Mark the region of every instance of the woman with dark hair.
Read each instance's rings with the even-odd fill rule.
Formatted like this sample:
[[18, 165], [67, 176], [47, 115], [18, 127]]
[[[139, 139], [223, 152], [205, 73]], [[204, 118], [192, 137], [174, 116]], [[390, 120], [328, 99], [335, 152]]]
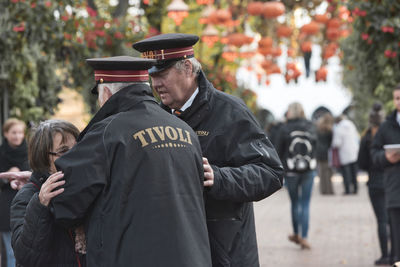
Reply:
[[83, 256], [77, 246], [82, 246], [82, 242], [76, 243], [75, 239], [82, 239], [83, 232], [81, 228], [77, 230], [68, 230], [60, 226], [56, 225], [48, 207], [50, 200], [54, 197], [62, 193], [64, 189], [60, 187], [66, 182], [62, 180], [63, 175], [61, 172], [57, 172], [54, 161], [68, 151], [71, 147], [75, 145], [79, 132], [77, 128], [69, 122], [58, 120], [49, 120], [39, 124], [32, 135], [29, 142], [28, 153], [29, 162], [33, 172], [28, 184], [25, 185], [17, 194], [12, 203], [11, 210], [12, 245], [14, 250], [17, 266], [33, 267], [34, 266], [81, 266]]
[[390, 260], [388, 250], [388, 235], [387, 231], [388, 223], [388, 218], [385, 203], [385, 197], [383, 177], [383, 169], [375, 164], [373, 164], [370, 151], [371, 149], [372, 141], [380, 125], [384, 119], [384, 115], [381, 104], [375, 103], [369, 115], [369, 126], [361, 139], [357, 165], [362, 169], [367, 170], [369, 179], [367, 183], [370, 200], [377, 220], [378, 234], [381, 252], [381, 258], [375, 261], [375, 265], [386, 265], [390, 264]]

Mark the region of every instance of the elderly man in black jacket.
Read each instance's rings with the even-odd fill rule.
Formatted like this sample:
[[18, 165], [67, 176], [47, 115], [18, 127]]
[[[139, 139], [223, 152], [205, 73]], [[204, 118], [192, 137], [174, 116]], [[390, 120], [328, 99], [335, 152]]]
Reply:
[[91, 92], [98, 93], [100, 108], [78, 139], [77, 145], [56, 161], [56, 167], [64, 172], [65, 184], [65, 191], [50, 202], [55, 220], [66, 226], [72, 226], [86, 219], [87, 263], [88, 267], [133, 266], [149, 267], [158, 266], [173, 266], [202, 267], [211, 265], [203, 199], [203, 170], [201, 150], [197, 137], [188, 125], [161, 109], [152, 94], [148, 81], [148, 69], [155, 61], [128, 57], [113, 57], [86, 60], [94, 68], [97, 85]]
[[384, 169], [384, 184], [386, 200], [386, 208], [388, 209], [389, 221], [391, 232], [392, 253], [393, 261], [400, 261], [400, 150], [393, 150], [385, 149], [385, 145], [396, 144], [400, 144], [400, 84], [393, 91], [393, 100], [395, 107], [395, 109], [380, 126], [373, 140], [371, 149], [371, 153], [374, 164], [379, 167]]
[[193, 45], [200, 39], [196, 35], [180, 34], [163, 34], [134, 43], [133, 48], [143, 53], [144, 57], [157, 59], [157, 64], [149, 70], [153, 87], [160, 96], [163, 108], [169, 112], [177, 115], [194, 129], [199, 137], [203, 153], [212, 166], [213, 172], [205, 175], [208, 187], [205, 193], [205, 203], [213, 266], [237, 266], [248, 267], [259, 266], [253, 208], [252, 201], [258, 201], [270, 195], [282, 187], [283, 167], [275, 150], [250, 111], [240, 99], [216, 90], [201, 70], [201, 65], [194, 57]]

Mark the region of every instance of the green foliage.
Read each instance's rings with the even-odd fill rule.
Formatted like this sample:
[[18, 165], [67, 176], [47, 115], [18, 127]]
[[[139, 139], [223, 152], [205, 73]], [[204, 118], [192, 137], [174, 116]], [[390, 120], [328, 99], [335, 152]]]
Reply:
[[18, 117], [26, 121], [36, 121], [47, 118], [51, 115], [59, 100], [57, 96], [63, 85], [75, 88], [83, 93], [91, 107], [92, 112], [95, 108], [95, 99], [87, 93], [94, 84], [92, 70], [85, 64], [85, 59], [95, 57], [135, 54], [130, 44], [144, 36], [138, 18], [132, 17], [127, 13], [114, 19], [111, 14], [116, 9], [109, 5], [107, 1], [95, 1], [99, 8], [95, 10], [86, 6], [86, 1], [60, 0], [56, 1], [32, 0], [13, 0], [9, 1], [1, 0], [0, 5], [0, 67], [0, 90], [7, 89], [10, 93], [10, 115]]
[[342, 62], [344, 67], [343, 76], [343, 82], [353, 93], [354, 104], [356, 108], [356, 121], [364, 128], [366, 124], [368, 111], [374, 101], [379, 100], [384, 103], [388, 111], [394, 108], [391, 103], [393, 89], [400, 81], [400, 51], [399, 47], [400, 25], [400, 2], [389, 0], [382, 0], [380, 1], [350, 1], [348, 5], [354, 16], [353, 31], [349, 38], [342, 41], [341, 46], [343, 53]]

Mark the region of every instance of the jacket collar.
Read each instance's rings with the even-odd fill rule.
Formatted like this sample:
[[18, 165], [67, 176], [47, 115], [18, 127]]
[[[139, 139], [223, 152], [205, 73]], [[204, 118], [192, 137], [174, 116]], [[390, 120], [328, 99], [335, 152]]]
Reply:
[[400, 127], [399, 123], [397, 121], [397, 110], [394, 110], [392, 113], [387, 116], [387, 121], [394, 125], [395, 126]]
[[42, 185], [47, 179], [50, 175], [48, 172], [38, 172], [34, 171], [31, 176], [29, 180], [32, 183], [40, 189]]
[[145, 101], [151, 101], [156, 102], [153, 96], [151, 88], [146, 84], [136, 84], [125, 87], [110, 97], [102, 107], [98, 111], [91, 120], [79, 136], [77, 141], [80, 141], [94, 124], [103, 120], [106, 118], [115, 114], [129, 110], [132, 107], [140, 102]]

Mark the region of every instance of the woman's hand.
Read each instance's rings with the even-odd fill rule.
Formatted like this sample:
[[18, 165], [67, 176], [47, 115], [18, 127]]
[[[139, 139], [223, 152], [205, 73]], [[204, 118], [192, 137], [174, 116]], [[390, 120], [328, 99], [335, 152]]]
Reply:
[[27, 182], [28, 184], [28, 179], [24, 180], [26, 179], [13, 179], [15, 180], [11, 180], [10, 183], [11, 188], [15, 190], [20, 190]]
[[57, 189], [56, 191], [52, 191], [56, 188], [65, 184], [64, 180], [58, 181], [65, 175], [60, 171], [51, 175], [42, 186], [40, 191], [39, 194], [39, 199], [41, 204], [47, 207], [52, 198], [60, 194], [64, 191], [64, 188]]
[[28, 180], [30, 177], [32, 173], [29, 171], [12, 172], [8, 171], [10, 172], [1, 172], [0, 175], [0, 179], [4, 179], [13, 180], [15, 179], [20, 180]]

